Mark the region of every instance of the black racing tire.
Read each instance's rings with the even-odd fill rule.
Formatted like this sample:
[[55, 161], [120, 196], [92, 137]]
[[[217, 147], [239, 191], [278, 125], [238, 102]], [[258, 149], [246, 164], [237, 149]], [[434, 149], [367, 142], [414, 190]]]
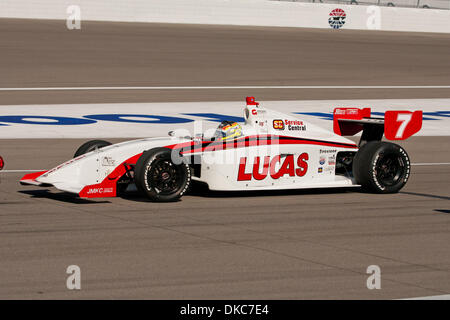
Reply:
[[378, 141], [371, 141], [362, 146], [358, 151], [353, 161], [353, 175], [357, 183], [361, 185], [364, 190], [376, 193], [397, 193], [407, 182], [409, 178], [411, 170], [410, 158], [404, 149], [400, 146], [394, 143]]
[[134, 177], [136, 186], [140, 192], [151, 200], [157, 202], [169, 202], [178, 201], [187, 191], [191, 182], [191, 169], [185, 158], [181, 157], [177, 157], [176, 162], [171, 156], [173, 150], [166, 148], [160, 147], [145, 151], [138, 160], [135, 167]]
[[97, 148], [99, 149], [104, 147], [107, 146], [111, 145], [111, 143], [107, 141], [101, 140], [90, 140], [92, 141], [88, 141], [81, 145], [76, 151], [74, 155], [74, 158], [94, 150]]

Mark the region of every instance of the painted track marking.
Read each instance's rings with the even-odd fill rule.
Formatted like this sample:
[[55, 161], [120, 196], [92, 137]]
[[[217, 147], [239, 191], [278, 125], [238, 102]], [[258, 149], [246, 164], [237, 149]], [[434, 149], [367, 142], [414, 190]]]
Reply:
[[269, 86], [259, 86], [255, 85], [253, 86], [134, 86], [90, 87], [45, 87], [11, 88], [0, 88], [0, 91], [63, 91], [86, 90], [211, 90], [242, 89], [450, 89], [450, 85], [422, 86], [408, 86], [404, 85], [396, 86], [303, 86], [289, 85], [283, 86], [279, 85]]
[[417, 166], [431, 166], [446, 165], [450, 165], [450, 162], [444, 162], [440, 163], [413, 163], [410, 165]]
[[450, 300], [450, 294], [445, 294], [447, 295], [440, 295], [430, 296], [418, 297], [410, 298], [398, 299], [401, 300]]

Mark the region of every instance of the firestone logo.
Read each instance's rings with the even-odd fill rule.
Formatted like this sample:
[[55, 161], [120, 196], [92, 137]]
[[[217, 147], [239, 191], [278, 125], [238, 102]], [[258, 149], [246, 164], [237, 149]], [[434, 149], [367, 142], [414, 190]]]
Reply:
[[[271, 179], [278, 179], [286, 175], [293, 177], [297, 176], [302, 178], [307, 173], [309, 156], [308, 153], [302, 153], [297, 158], [296, 165], [295, 163], [293, 154], [285, 155], [283, 162], [281, 155], [277, 155], [270, 160], [270, 156], [265, 156], [263, 165], [262, 172], [259, 171], [261, 159], [261, 157], [255, 157], [254, 160], [251, 173], [246, 171], [247, 163], [247, 157], [240, 158], [238, 176], [237, 181], [248, 181], [253, 179], [258, 180], [264, 180], [270, 173]], [[282, 163], [279, 170], [276, 170], [277, 164]]]

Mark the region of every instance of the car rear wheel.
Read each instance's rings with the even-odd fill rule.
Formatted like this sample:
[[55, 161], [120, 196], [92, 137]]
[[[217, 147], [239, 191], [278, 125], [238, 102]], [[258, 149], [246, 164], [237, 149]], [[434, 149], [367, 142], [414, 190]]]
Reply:
[[92, 141], [88, 141], [81, 145], [76, 151], [74, 155], [74, 159], [75, 158], [86, 153], [93, 151], [93, 150], [103, 148], [103, 147], [111, 145], [111, 143], [107, 141], [101, 140], [90, 140]]
[[362, 186], [365, 190], [377, 193], [397, 193], [406, 183], [410, 175], [410, 170], [411, 166], [409, 157], [405, 150], [399, 145], [393, 143], [377, 141], [373, 141], [367, 143], [360, 148], [353, 161], [353, 174], [356, 182]]
[[175, 164], [171, 156], [171, 150], [166, 148], [154, 148], [143, 153], [136, 163], [134, 176], [137, 189], [151, 200], [159, 202], [165, 202], [176, 201], [180, 199], [182, 195], [186, 193], [190, 185], [191, 179], [191, 172], [190, 167], [184, 158], [178, 158]]

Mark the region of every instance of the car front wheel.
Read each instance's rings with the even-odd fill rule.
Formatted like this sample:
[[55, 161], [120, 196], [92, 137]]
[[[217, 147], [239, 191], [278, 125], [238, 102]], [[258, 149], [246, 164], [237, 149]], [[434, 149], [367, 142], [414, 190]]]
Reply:
[[75, 158], [86, 153], [93, 151], [93, 150], [103, 148], [103, 147], [111, 145], [111, 143], [107, 141], [101, 140], [90, 140], [92, 141], [88, 141], [81, 145], [76, 151], [74, 155], [74, 159]]
[[164, 202], [177, 201], [185, 194], [189, 187], [191, 180], [191, 172], [189, 164], [183, 158], [175, 164], [171, 156], [171, 150], [166, 148], [155, 148], [144, 152], [138, 160], [135, 167], [135, 181], [137, 189], [144, 195], [148, 197], [151, 201]]

